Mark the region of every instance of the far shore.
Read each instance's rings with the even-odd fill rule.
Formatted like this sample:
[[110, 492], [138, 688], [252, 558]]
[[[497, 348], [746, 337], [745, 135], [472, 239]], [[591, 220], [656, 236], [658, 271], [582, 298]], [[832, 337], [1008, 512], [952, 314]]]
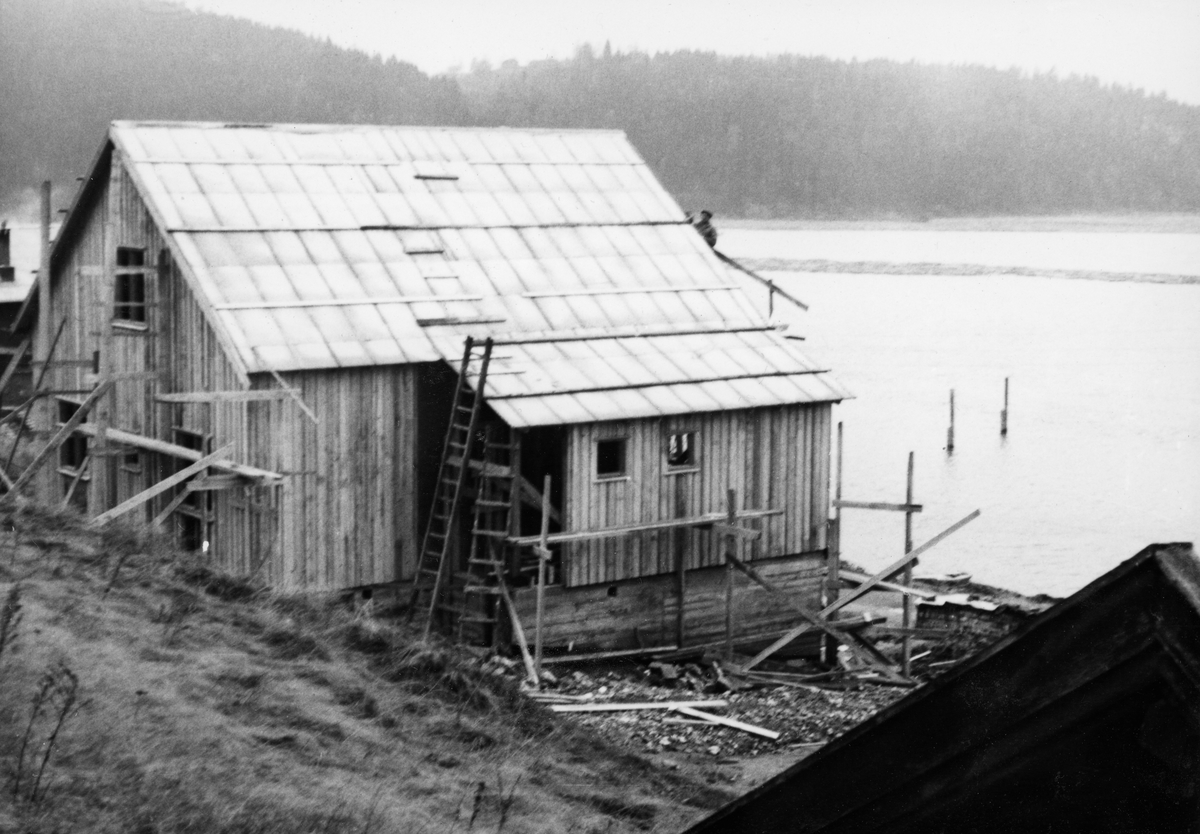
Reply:
[[880, 230], [923, 231], [1088, 232], [1200, 234], [1200, 214], [1186, 213], [1147, 213], [1143, 214], [1092, 214], [1037, 216], [953, 217], [924, 219], [906, 218], [845, 219], [768, 219], [734, 218], [717, 215], [714, 220], [718, 228], [740, 229], [813, 230], [833, 231], [839, 230], [876, 231]]

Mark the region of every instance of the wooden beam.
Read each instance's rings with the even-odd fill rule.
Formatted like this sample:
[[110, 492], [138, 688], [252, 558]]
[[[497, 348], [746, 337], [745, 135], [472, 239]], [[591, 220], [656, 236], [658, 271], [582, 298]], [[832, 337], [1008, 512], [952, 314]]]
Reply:
[[299, 391], [287, 385], [277, 371], [273, 369], [270, 372], [275, 380], [279, 383], [280, 387], [288, 392], [291, 397], [315, 425], [319, 425], [320, 421], [316, 415], [308, 406], [304, 401]]
[[566, 704], [553, 705], [549, 708], [555, 712], [573, 712], [577, 713], [649, 710], [661, 709], [674, 711], [683, 708], [691, 708], [702, 707], [712, 709], [728, 708], [728, 701], [719, 700], [695, 701], [608, 702], [600, 703]]
[[26, 469], [17, 480], [6, 495], [12, 495], [19, 491], [36, 473], [48, 457], [58, 449], [61, 445], [82, 422], [86, 417], [91, 408], [110, 390], [113, 384], [111, 381], [106, 381], [91, 392], [68, 421], [57, 432], [36, 456]]
[[593, 662], [599, 660], [608, 660], [620, 658], [627, 658], [653, 655], [657, 653], [673, 651], [678, 648], [674, 644], [651, 647], [595, 652], [589, 653], [571, 654], [547, 657], [543, 659], [543, 664], [550, 664], [580, 662]]
[[[109, 428], [108, 437], [111, 442], [191, 461], [199, 460], [203, 455], [197, 450], [122, 430]], [[284, 477], [282, 474], [226, 460], [219, 460], [210, 465], [213, 469], [230, 473], [262, 485], [271, 485], [281, 483]], [[96, 428], [86, 422], [76, 428], [77, 432], [86, 436], [93, 436]]]
[[[856, 590], [832, 603], [820, 612], [820, 616], [827, 617], [832, 613], [864, 595], [878, 582], [889, 578], [911, 561], [980, 515], [980, 511], [976, 510], [941, 533], [891, 564], [882, 571], [870, 577]], [[744, 668], [750, 669], [811, 628], [807, 622], [790, 630], [753, 658]]]
[[491, 396], [490, 400], [505, 401], [552, 396], [614, 392], [683, 385], [790, 377], [822, 374], [831, 372], [827, 367], [792, 371], [776, 371], [760, 373], [737, 374], [709, 377], [664, 379], [654, 381], [605, 386], [595, 386], [547, 391], [534, 391]]
[[259, 389], [228, 391], [200, 391], [171, 393], [156, 395], [155, 400], [161, 403], [199, 403], [275, 401], [289, 399], [296, 396], [300, 393], [292, 387], [283, 389]]
[[8, 365], [5, 370], [3, 376], [0, 376], [0, 396], [5, 391], [30, 345], [30, 338], [26, 337], [14, 351]]
[[893, 511], [907, 513], [918, 513], [923, 511], [923, 505], [911, 503], [900, 504], [880, 502], [868, 502], [835, 500], [832, 505], [840, 509], [855, 509], [874, 510]]
[[231, 443], [202, 458], [183, 469], [92, 519], [89, 526], [98, 526], [144, 504], [156, 496], [209, 467], [215, 461], [230, 451], [236, 445]]
[[90, 465], [93, 457], [89, 454], [84, 459], [77, 470], [60, 505], [64, 509], [68, 507], [75, 491], [82, 479], [86, 470]]
[[[886, 677], [895, 677], [890, 661], [880, 652], [862, 638], [840, 628], [834, 623], [829, 622], [823, 613], [811, 611], [762, 577], [755, 569], [730, 554], [728, 558], [730, 569], [737, 568], [770, 593], [788, 600], [790, 607], [805, 620], [809, 627], [819, 629], [849, 649], [860, 661], [875, 668]], [[741, 669], [748, 671], [761, 661], [757, 657]]]
[[[709, 527], [726, 520], [726, 513], [713, 513], [697, 517], [676, 519], [610, 528], [603, 528], [587, 531], [566, 532], [551, 534], [546, 538], [548, 544], [627, 536], [636, 533], [685, 527]], [[740, 510], [737, 514], [737, 520], [764, 518], [783, 514], [783, 510], [768, 509], [770, 510]], [[526, 546], [535, 545], [541, 541], [538, 535], [509, 538], [510, 543]]]
[[889, 579], [918, 557], [970, 522], [981, 515], [981, 510], [976, 510], [932, 538], [895, 561], [871, 577], [857, 589], [838, 601], [839, 608], [865, 595], [877, 582]]
[[535, 670], [540, 679], [543, 648], [544, 597], [546, 578], [546, 563], [551, 554], [546, 543], [550, 518], [551, 475], [547, 473], [544, 477], [542, 496], [542, 509], [540, 531], [540, 541], [538, 547], [538, 564], [536, 598], [535, 633]]
[[520, 297], [529, 299], [563, 297], [629, 294], [678, 292], [703, 292], [739, 289], [737, 284], [713, 284], [711, 285], [661, 285], [645, 287], [612, 287], [528, 292], [522, 293]]
[[223, 490], [244, 486], [244, 480], [237, 476], [228, 474], [195, 478], [186, 485], [188, 492], [198, 492]]
[[808, 311], [807, 305], [788, 293], [780, 289], [771, 281], [763, 277], [720, 252], [714, 249], [714, 253], [722, 261], [740, 271], [754, 278], [769, 288], [775, 294], [779, 295], [803, 310]]
[[756, 541], [760, 539], [762, 535], [761, 531], [721, 522], [712, 524], [712, 528], [714, 533], [725, 536], [731, 536], [749, 541]]
[[540, 679], [533, 659], [530, 653], [525, 634], [512, 599], [503, 576], [503, 565], [496, 563], [493, 571], [497, 578], [497, 586], [509, 615], [514, 635], [518, 643], [529, 679], [535, 687], [540, 685]]
[[105, 375], [89, 373], [84, 375], [84, 380], [85, 384], [97, 384], [101, 379], [106, 378], [116, 381], [151, 381], [159, 379], [161, 375], [158, 371], [122, 371]]
[[[562, 516], [558, 509], [548, 502], [543, 500], [543, 494], [531, 483], [524, 476], [520, 476], [520, 497], [522, 502], [531, 506], [542, 508], [548, 511], [550, 520], [558, 524], [562, 524]], [[489, 369], [489, 376], [494, 375]]]
[[[917, 597], [925, 599], [932, 599], [939, 595], [935, 592], [895, 583], [883, 581], [878, 581], [874, 585], [880, 589]], [[869, 581], [870, 577], [866, 574], [842, 569], [841, 574], [841, 581], [852, 586], [857, 586]]]
[[673, 711], [711, 723], [730, 727], [777, 741], [781, 733], [725, 717], [710, 714], [686, 705], [675, 707]]
[[434, 302], [477, 302], [484, 298], [480, 295], [417, 295], [412, 296], [385, 296], [350, 299], [334, 299], [236, 303], [213, 304], [214, 310], [245, 310], [356, 306], [386, 304], [412, 304]]
[[161, 526], [183, 503], [187, 498], [189, 494], [187, 490], [183, 490], [177, 495], [168, 504], [151, 522], [151, 526]]

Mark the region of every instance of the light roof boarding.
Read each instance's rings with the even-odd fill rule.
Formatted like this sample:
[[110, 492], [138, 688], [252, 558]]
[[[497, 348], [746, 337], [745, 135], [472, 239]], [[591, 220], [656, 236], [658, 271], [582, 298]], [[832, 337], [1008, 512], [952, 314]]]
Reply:
[[246, 373], [460, 360], [465, 335], [499, 339], [484, 395], [514, 428], [788, 404], [837, 401], [850, 395], [824, 369], [813, 364], [767, 322], [744, 288], [744, 278], [716, 258], [620, 131], [592, 131], [117, 122], [110, 134], [157, 221], [171, 240], [210, 317]]

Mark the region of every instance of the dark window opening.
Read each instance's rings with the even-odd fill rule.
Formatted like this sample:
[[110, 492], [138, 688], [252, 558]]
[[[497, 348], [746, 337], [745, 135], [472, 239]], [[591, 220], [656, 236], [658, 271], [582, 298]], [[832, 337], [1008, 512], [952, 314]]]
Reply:
[[612, 478], [624, 476], [626, 472], [626, 449], [627, 441], [623, 438], [603, 440], [597, 441], [597, 477], [604, 478]]
[[[62, 444], [59, 448], [59, 468], [75, 472], [83, 465], [88, 453], [88, 439], [81, 434], [73, 433]], [[68, 401], [58, 400], [58, 421], [60, 426], [65, 424], [75, 415], [79, 408], [78, 404]]]
[[187, 551], [200, 551], [207, 550], [206, 524], [202, 519], [185, 514], [180, 514], [179, 519], [180, 539], [183, 549]]
[[141, 456], [139, 451], [135, 449], [126, 452], [122, 457], [122, 469], [127, 472], [134, 473], [142, 473]]
[[114, 320], [142, 324], [146, 323], [146, 312], [147, 308], [145, 275], [142, 269], [145, 265], [145, 250], [127, 247], [119, 247], [117, 251], [117, 271], [115, 276], [114, 297]]
[[684, 467], [694, 467], [697, 461], [695, 445], [696, 437], [696, 432], [673, 433], [669, 436], [667, 452], [667, 462], [669, 467], [677, 468]]

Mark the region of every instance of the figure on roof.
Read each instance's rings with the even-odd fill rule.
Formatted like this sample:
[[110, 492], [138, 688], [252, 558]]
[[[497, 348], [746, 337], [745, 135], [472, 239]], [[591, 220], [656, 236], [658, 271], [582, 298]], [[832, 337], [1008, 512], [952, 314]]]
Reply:
[[688, 213], [688, 219], [710, 247], [715, 247], [717, 240], [717, 232], [714, 226], [711, 224], [712, 212], [708, 210], [701, 210], [698, 216], [693, 214]]

